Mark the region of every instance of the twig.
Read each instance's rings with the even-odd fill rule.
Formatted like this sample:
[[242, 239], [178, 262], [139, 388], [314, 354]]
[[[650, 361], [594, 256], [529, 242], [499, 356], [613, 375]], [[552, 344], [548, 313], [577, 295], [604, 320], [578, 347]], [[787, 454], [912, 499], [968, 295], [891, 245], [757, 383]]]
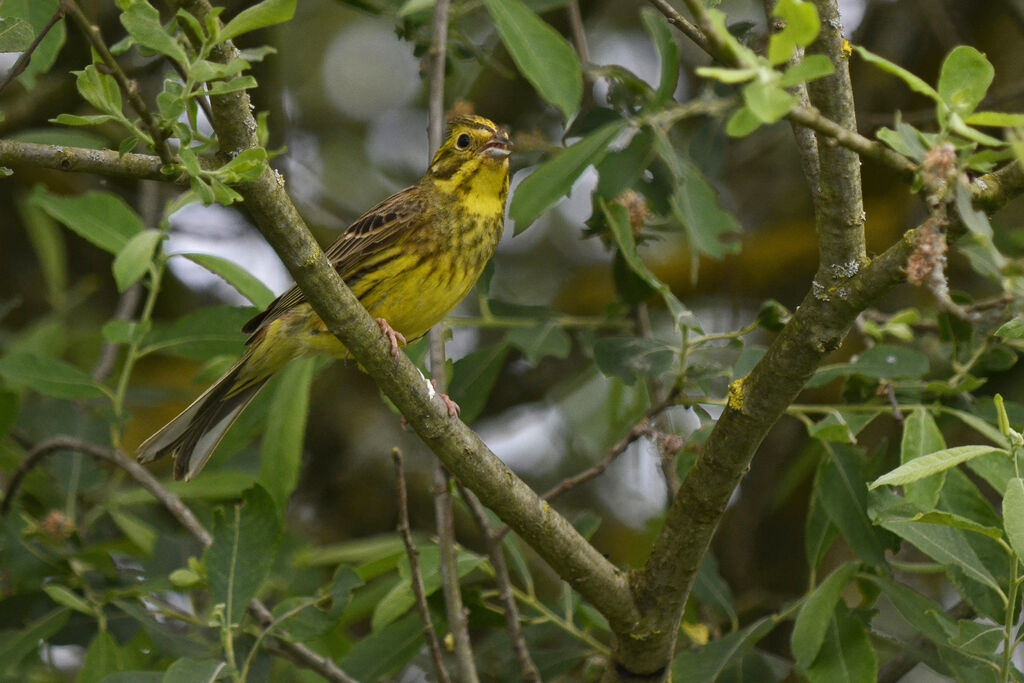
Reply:
[[[915, 164], [882, 144], [871, 140], [832, 121], [811, 106], [799, 106], [792, 109], [787, 116], [791, 120], [832, 138], [840, 145], [856, 152], [862, 156], [887, 166], [906, 176], [913, 176], [917, 168]], [[665, 16], [669, 23], [678, 28], [699, 46], [715, 58], [727, 65], [733, 65], [736, 61], [723, 45], [715, 42], [711, 33], [711, 38], [684, 17], [665, 0], [649, 0]], [[702, 25], [706, 20], [706, 12], [697, 0], [688, 0], [688, 5], [698, 6]]]
[[[25, 476], [48, 456], [62, 450], [78, 452], [109, 462], [125, 471], [157, 500], [205, 548], [212, 544], [213, 538], [179, 497], [167, 489], [146, 469], [120, 451], [107, 448], [69, 436], [59, 436], [47, 440], [35, 446], [21, 463], [6, 488], [0, 514], [6, 516]], [[329, 659], [315, 653], [304, 645], [274, 637], [264, 645], [267, 649], [319, 674], [333, 683], [358, 683], [340, 669]], [[260, 600], [252, 599], [249, 605], [250, 612], [263, 626], [274, 622], [272, 613]]]
[[35, 51], [51, 29], [61, 20], [64, 18], [66, 11], [63, 4], [59, 4], [53, 15], [25, 50], [19, 57], [11, 68], [2, 83], [0, 83], [0, 94], [4, 91], [14, 79], [26, 70]]
[[438, 149], [442, 141], [444, 122], [444, 83], [450, 0], [437, 0], [434, 7], [432, 27], [432, 39], [429, 55], [428, 139], [431, 156]]
[[74, 0], [61, 0], [62, 5], [99, 55], [120, 87], [125, 92], [132, 107], [139, 116], [151, 137], [157, 153], [165, 165], [175, 164], [174, 156], [167, 139], [167, 134], [160, 126], [158, 120], [150, 110], [140, 94], [138, 84], [133, 80], [129, 79], [107, 46], [98, 27], [90, 22]]
[[396, 480], [396, 494], [398, 499], [399, 517], [398, 531], [405, 546], [410, 568], [410, 580], [415, 598], [415, 602], [423, 623], [423, 631], [430, 653], [438, 681], [447, 682], [451, 680], [444, 665], [441, 648], [426, 599], [425, 590], [418, 560], [419, 552], [414, 543], [411, 535], [408, 512], [408, 499], [401, 451], [396, 447], [392, 451]]
[[589, 52], [580, 9], [578, 0], [569, 0], [567, 7], [571, 35], [574, 47], [581, 62], [585, 64], [589, 62]]
[[504, 606], [507, 627], [513, 650], [523, 680], [531, 683], [541, 680], [540, 674], [530, 655], [521, 626], [517, 602], [513, 594], [510, 577], [500, 539], [493, 534], [483, 506], [473, 493], [457, 482], [460, 493], [476, 523], [484, 540], [489, 559], [495, 573], [495, 581], [500, 598]]
[[[101, 383], [109, 376], [116, 363], [121, 344], [105, 341], [100, 350], [99, 358], [92, 371], [91, 376], [94, 382]], [[141, 283], [137, 282], [126, 290], [120, 297], [112, 320], [121, 321], [128, 321], [133, 317], [142, 297], [143, 288]]]

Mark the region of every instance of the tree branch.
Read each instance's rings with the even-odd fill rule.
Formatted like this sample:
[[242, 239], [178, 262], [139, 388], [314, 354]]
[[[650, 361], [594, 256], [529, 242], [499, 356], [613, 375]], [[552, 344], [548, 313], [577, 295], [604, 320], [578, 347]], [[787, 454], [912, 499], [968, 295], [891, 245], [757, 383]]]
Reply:
[[392, 452], [396, 481], [396, 491], [399, 513], [398, 531], [404, 543], [410, 571], [410, 580], [415, 598], [415, 602], [423, 623], [423, 631], [438, 681], [448, 683], [450, 679], [444, 665], [441, 649], [426, 599], [425, 589], [418, 561], [419, 552], [412, 539], [408, 513], [408, 499], [401, 451], [396, 447]]
[[[429, 401], [419, 372], [404, 354], [395, 360], [378, 327], [331, 266], [285, 192], [280, 177], [268, 166], [258, 180], [236, 187], [258, 227], [276, 251], [322, 320], [403, 414], [410, 425], [455, 476], [539, 552], [555, 571], [596, 607], [620, 631], [626, 631], [638, 618], [624, 574], [588, 543], [567, 520], [541, 501], [536, 494], [487, 448], [476, 434], [460, 421], [450, 418], [442, 401]], [[224, 154], [238, 153], [257, 144], [247, 93], [240, 92], [212, 97], [213, 122]], [[175, 4], [205, 21], [211, 7], [205, 0], [176, 0]], [[223, 62], [235, 55], [235, 49], [228, 43], [213, 51], [212, 59]]]
[[163, 161], [154, 155], [129, 153], [121, 155], [115, 150], [101, 150], [59, 145], [48, 145], [0, 139], [0, 165], [14, 167], [26, 167], [45, 168], [69, 172], [81, 172], [113, 177], [169, 181], [176, 179], [162, 173]]

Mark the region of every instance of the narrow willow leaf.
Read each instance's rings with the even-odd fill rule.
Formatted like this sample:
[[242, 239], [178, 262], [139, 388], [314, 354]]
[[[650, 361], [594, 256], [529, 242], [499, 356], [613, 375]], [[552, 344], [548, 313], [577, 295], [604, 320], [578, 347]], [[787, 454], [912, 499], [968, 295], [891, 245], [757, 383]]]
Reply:
[[943, 471], [974, 458], [992, 453], [999, 453], [1009, 456], [1009, 452], [1003, 449], [990, 446], [976, 445], [970, 445], [945, 449], [916, 458], [879, 477], [869, 485], [869, 489], [873, 489], [883, 485], [903, 485]]
[[246, 336], [239, 330], [256, 312], [251, 308], [240, 308], [225, 306], [214, 306], [197, 309], [183, 316], [167, 326], [155, 330], [146, 337], [142, 354], [161, 352], [202, 360], [222, 355], [240, 355]]
[[108, 631], [100, 630], [94, 636], [87, 649], [82, 668], [77, 674], [76, 683], [98, 683], [108, 674], [124, 670], [124, 659], [116, 640]]
[[570, 119], [579, 108], [583, 92], [582, 69], [575, 51], [565, 38], [528, 8], [521, 0], [483, 0], [485, 5], [505, 46], [520, 72], [534, 87], [542, 98], [562, 111], [565, 120]]
[[886, 563], [884, 548], [878, 531], [869, 518], [867, 510], [867, 491], [860, 469], [862, 456], [856, 448], [842, 444], [829, 444], [828, 451], [831, 457], [824, 459], [817, 472], [814, 488], [817, 500], [825, 511], [829, 518], [862, 561], [881, 566]]
[[1003, 499], [1002, 514], [1007, 537], [1018, 558], [1024, 558], [1024, 480], [1016, 476], [1008, 481]]
[[620, 120], [605, 125], [560, 152], [540, 166], [519, 184], [510, 202], [509, 213], [515, 224], [515, 235], [521, 233], [546, 210], [570, 191], [575, 181], [586, 168], [599, 163], [608, 150], [608, 145], [617, 138], [627, 125], [626, 121]]
[[856, 574], [858, 567], [857, 563], [847, 563], [838, 568], [816, 587], [805, 600], [796, 618], [791, 637], [791, 648], [798, 664], [805, 669], [809, 667], [816, 657], [822, 645], [836, 604], [840, 599], [842, 590]]
[[276, 382], [260, 454], [261, 469], [258, 481], [272, 496], [283, 514], [287, 507], [290, 497], [298, 482], [302, 458], [309, 402], [309, 395], [316, 365], [316, 359], [307, 358], [291, 362], [281, 373]]
[[96, 617], [96, 610], [92, 605], [65, 586], [54, 583], [43, 585], [43, 591], [55, 602], [61, 605], [90, 616]]
[[[901, 464], [905, 464], [925, 455], [946, 449], [946, 443], [931, 413], [922, 407], [913, 410], [904, 422], [901, 444], [900, 459]], [[925, 480], [906, 484], [905, 491], [907, 499], [927, 510], [935, 509], [945, 478], [945, 471]]]
[[978, 126], [994, 127], [1017, 128], [1024, 127], [1024, 114], [1018, 113], [985, 111], [974, 113], [966, 117], [964, 121], [967, 125]]
[[94, 398], [103, 395], [102, 389], [96, 385], [88, 374], [74, 366], [54, 358], [47, 358], [27, 353], [12, 353], [0, 359], [0, 376], [16, 386], [23, 386], [43, 395], [70, 400]]
[[861, 47], [853, 44], [853, 49], [866, 61], [886, 72], [899, 78], [913, 91], [926, 96], [938, 103], [942, 103], [942, 98], [937, 91], [926, 82], [917, 76], [896, 64]]
[[943, 61], [937, 86], [938, 93], [950, 110], [962, 116], [967, 116], [975, 110], [985, 96], [994, 78], [994, 68], [984, 55], [975, 48], [965, 45], [961, 45], [954, 48]]
[[642, 8], [641, 13], [641, 18], [659, 53], [660, 67], [660, 77], [652, 105], [659, 106], [669, 101], [675, 91], [678, 80], [679, 66], [679, 48], [673, 32], [661, 14], [649, 8]]
[[841, 604], [827, 626], [822, 649], [814, 662], [806, 671], [807, 678], [812, 683], [873, 683], [877, 680], [878, 666], [877, 655], [871, 641], [867, 626], [860, 617]]
[[880, 520], [880, 525], [903, 538], [940, 564], [962, 571], [965, 577], [997, 591], [1000, 590], [998, 583], [966, 540], [960, 531], [955, 528], [892, 518]]
[[276, 558], [276, 550], [281, 534], [281, 525], [273, 499], [262, 486], [256, 484], [243, 494], [243, 500], [224, 511], [219, 511], [215, 519], [212, 544], [207, 548], [204, 558], [213, 604], [224, 603], [226, 617], [231, 624], [238, 623], [247, 608], [249, 602], [267, 577]]
[[68, 620], [70, 612], [67, 608], [62, 607], [45, 614], [34, 621], [19, 628], [0, 631], [0, 675], [4, 675], [15, 669], [24, 657], [30, 653], [37, 651], [40, 643], [45, 641], [62, 629]]
[[418, 614], [411, 613], [357, 641], [338, 664], [349, 675], [358, 681], [375, 681], [403, 668], [412, 658], [419, 654], [424, 644], [423, 628], [421, 619]]
[[265, 308], [274, 300], [274, 293], [258, 279], [241, 266], [229, 260], [220, 257], [207, 254], [191, 253], [174, 254], [183, 257], [199, 265], [222, 278], [253, 304], [257, 308]]
[[38, 185], [29, 201], [94, 245], [115, 255], [120, 252], [132, 237], [144, 229], [141, 218], [121, 199], [110, 193], [89, 192], [73, 197], [64, 197], [50, 193]]
[[242, 34], [288, 21], [294, 16], [297, 0], [265, 0], [240, 12], [221, 30], [219, 38], [223, 41], [230, 40]]
[[1000, 529], [978, 523], [968, 518], [956, 514], [940, 511], [930, 511], [913, 516], [910, 521], [941, 525], [974, 532], [996, 540], [1002, 538], [1002, 533]]
[[834, 66], [827, 56], [815, 54], [806, 56], [799, 62], [786, 70], [779, 82], [780, 87], [789, 88], [798, 84], [818, 79], [834, 73]]
[[163, 675], [162, 683], [214, 683], [227, 663], [223, 661], [208, 659], [201, 660], [189, 658], [181, 658], [171, 664]]
[[775, 628], [773, 617], [765, 617], [744, 628], [712, 642], [698, 649], [683, 649], [675, 658], [672, 668], [672, 680], [676, 683], [705, 683], [709, 681], [724, 680], [722, 676], [728, 671], [760, 640]]
[[112, 264], [112, 271], [119, 292], [123, 292], [142, 277], [149, 267], [156, 249], [164, 235], [158, 230], [149, 229], [138, 233], [132, 237], [118, 253]]

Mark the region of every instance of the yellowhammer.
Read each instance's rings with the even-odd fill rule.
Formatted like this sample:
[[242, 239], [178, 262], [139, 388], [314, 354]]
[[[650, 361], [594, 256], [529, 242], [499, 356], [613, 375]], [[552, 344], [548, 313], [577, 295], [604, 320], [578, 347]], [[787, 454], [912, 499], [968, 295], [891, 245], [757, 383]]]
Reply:
[[[477, 116], [460, 116], [450, 120], [447, 136], [420, 182], [381, 202], [353, 223], [325, 252], [349, 287], [391, 340], [393, 354], [398, 354], [399, 342], [420, 338], [458, 304], [471, 289], [494, 252], [502, 232], [509, 177], [510, 140], [491, 120]], [[139, 462], [149, 462], [169, 454], [175, 457], [174, 478], [189, 480], [200, 471], [227, 430], [267, 380], [293, 358], [310, 353], [324, 353], [343, 359], [350, 354], [327, 329], [297, 287], [293, 287], [242, 328], [250, 335], [245, 352], [229, 371], [187, 408], [139, 447]]]

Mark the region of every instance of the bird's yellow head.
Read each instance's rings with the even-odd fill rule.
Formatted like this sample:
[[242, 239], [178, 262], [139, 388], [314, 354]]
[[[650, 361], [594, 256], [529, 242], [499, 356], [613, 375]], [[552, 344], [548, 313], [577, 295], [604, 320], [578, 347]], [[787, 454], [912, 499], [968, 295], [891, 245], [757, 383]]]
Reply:
[[503, 205], [508, 190], [511, 144], [507, 133], [490, 120], [480, 116], [464, 115], [450, 119], [446, 138], [435, 155], [426, 175], [439, 190], [482, 199], [498, 199]]

